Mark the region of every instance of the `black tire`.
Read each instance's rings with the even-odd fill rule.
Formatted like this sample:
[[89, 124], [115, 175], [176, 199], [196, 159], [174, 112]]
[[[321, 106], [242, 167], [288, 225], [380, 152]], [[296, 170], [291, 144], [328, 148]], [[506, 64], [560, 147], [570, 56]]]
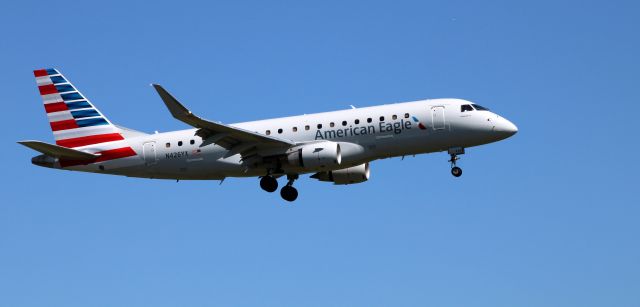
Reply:
[[271, 193], [272, 192], [276, 191], [278, 187], [278, 183], [276, 179], [274, 177], [270, 176], [265, 176], [261, 178], [260, 183], [260, 187], [264, 190]]
[[297, 189], [292, 186], [287, 185], [282, 188], [280, 193], [282, 198], [287, 201], [292, 202], [296, 200], [298, 196], [298, 192]]
[[452, 175], [456, 177], [460, 177], [462, 174], [462, 169], [456, 166], [457, 167], [453, 167], [451, 170]]

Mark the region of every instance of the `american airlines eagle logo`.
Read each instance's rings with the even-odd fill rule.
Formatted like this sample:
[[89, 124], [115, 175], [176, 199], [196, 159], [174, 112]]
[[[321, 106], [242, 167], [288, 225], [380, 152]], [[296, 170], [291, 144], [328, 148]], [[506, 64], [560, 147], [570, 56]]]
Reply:
[[412, 115], [412, 119], [417, 123], [419, 128], [422, 130], [426, 130], [426, 127], [419, 121], [417, 117], [413, 116]]

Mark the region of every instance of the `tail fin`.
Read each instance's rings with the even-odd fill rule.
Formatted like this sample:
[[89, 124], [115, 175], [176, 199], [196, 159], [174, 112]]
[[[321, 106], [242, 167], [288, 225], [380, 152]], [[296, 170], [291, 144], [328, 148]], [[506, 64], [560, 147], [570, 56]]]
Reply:
[[111, 123], [101, 112], [94, 107], [88, 99], [83, 95], [61, 74], [55, 69], [40, 69], [34, 71], [37, 83], [51, 127], [57, 145], [70, 148], [80, 147], [104, 143], [125, 140], [118, 128]]

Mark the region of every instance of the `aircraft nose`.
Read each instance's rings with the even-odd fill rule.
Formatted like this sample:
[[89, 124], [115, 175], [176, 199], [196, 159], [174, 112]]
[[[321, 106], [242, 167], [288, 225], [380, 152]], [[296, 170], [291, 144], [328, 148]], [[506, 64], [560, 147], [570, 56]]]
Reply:
[[504, 118], [500, 117], [498, 121], [495, 124], [494, 129], [493, 127], [494, 132], [495, 132], [499, 133], [501, 137], [506, 138], [510, 137], [518, 132], [518, 130], [517, 126], [510, 121]]

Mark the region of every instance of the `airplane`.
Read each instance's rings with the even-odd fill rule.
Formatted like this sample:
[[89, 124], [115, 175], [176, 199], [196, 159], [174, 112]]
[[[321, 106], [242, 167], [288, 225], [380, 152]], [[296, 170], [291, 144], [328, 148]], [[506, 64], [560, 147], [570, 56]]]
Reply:
[[461, 99], [432, 99], [351, 109], [230, 124], [211, 121], [195, 115], [160, 85], [152, 84], [173, 117], [192, 127], [185, 130], [148, 134], [114, 124], [105, 116], [57, 69], [35, 69], [34, 73], [56, 144], [32, 140], [17, 142], [40, 153], [31, 159], [34, 165], [56, 169], [156, 179], [191, 180], [222, 180], [228, 177], [257, 177], [261, 188], [269, 193], [278, 190], [278, 178], [286, 176], [287, 181], [280, 191], [281, 197], [290, 203], [298, 198], [298, 191], [293, 185], [300, 175], [311, 174], [310, 178], [339, 185], [362, 183], [370, 179], [370, 163], [378, 159], [447, 151], [452, 175], [459, 178], [463, 171], [456, 163], [467, 148], [499, 141], [518, 133], [517, 127], [507, 119], [475, 103]]

